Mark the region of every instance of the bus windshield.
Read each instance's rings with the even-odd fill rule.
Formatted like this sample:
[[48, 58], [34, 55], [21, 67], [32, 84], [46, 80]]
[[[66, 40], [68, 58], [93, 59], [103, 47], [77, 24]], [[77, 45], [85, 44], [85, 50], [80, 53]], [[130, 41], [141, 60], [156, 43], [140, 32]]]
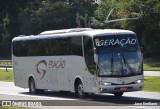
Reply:
[[143, 67], [142, 66], [142, 55], [140, 49], [138, 48], [138, 44], [137, 40], [134, 36], [130, 35], [132, 36], [123, 35], [122, 37], [120, 36], [115, 36], [109, 37], [107, 36], [95, 38], [95, 43], [97, 51], [98, 57], [98, 72], [99, 76], [113, 76], [111, 77], [120, 76], [130, 76], [142, 74]]

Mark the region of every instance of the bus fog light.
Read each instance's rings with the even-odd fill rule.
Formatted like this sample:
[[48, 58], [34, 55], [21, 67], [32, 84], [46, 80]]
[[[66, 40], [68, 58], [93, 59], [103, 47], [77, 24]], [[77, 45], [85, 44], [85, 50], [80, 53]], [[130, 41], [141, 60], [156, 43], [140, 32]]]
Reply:
[[111, 83], [107, 82], [100, 82], [101, 85], [111, 85]]
[[109, 83], [105, 82], [104, 85], [111, 85], [111, 83]]
[[136, 84], [141, 83], [142, 83], [142, 80], [136, 80], [135, 82]]

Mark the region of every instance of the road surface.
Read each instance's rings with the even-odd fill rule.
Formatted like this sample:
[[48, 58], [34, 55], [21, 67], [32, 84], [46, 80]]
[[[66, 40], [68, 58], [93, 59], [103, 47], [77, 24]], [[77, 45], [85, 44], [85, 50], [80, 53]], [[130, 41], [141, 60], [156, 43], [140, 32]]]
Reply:
[[160, 76], [160, 71], [144, 71], [144, 76]]
[[[160, 93], [150, 92], [144, 92], [140, 91], [134, 92], [128, 92], [124, 94], [122, 98], [117, 98], [112, 95], [113, 94], [94, 95], [89, 96], [87, 99], [83, 100], [77, 99], [73, 94], [65, 92], [56, 92], [50, 91], [43, 93], [45, 94], [37, 95], [31, 95], [28, 93], [28, 89], [25, 89], [14, 86], [14, 83], [12, 82], [0, 82], [0, 101], [3, 100], [3, 101], [10, 100], [20, 100], [20, 102], [24, 102], [21, 100], [29, 100], [41, 101], [43, 106], [48, 106], [50, 107], [46, 107], [50, 109], [57, 108], [52, 106], [57, 106], [66, 109], [66, 106], [68, 106], [72, 109], [72, 108], [75, 109], [75, 108], [80, 109], [84, 108], [91, 109], [104, 108], [117, 109], [133, 109], [137, 108], [150, 109], [159, 109], [160, 107]], [[47, 108], [45, 107], [37, 106], [36, 108]], [[153, 106], [147, 106], [149, 105], [155, 105]], [[144, 106], [139, 106], [142, 104]], [[154, 106], [157, 104], [159, 106]], [[48, 100], [50, 101], [45, 101]]]

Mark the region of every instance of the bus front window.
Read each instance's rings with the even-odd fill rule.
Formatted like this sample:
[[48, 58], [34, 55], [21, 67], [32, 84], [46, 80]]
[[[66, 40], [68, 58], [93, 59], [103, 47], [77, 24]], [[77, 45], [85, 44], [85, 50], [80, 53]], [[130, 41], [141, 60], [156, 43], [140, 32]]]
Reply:
[[112, 59], [112, 54], [110, 53], [106, 53], [108, 54], [98, 54], [98, 59], [99, 73], [101, 75], [111, 75], [111, 70], [112, 72], [111, 65], [112, 61], [111, 63]]
[[143, 73], [143, 65], [142, 58], [143, 58], [140, 50], [138, 42], [134, 34], [129, 34], [125, 35], [109, 36], [94, 36], [95, 46], [96, 47], [98, 56], [97, 71], [100, 77], [101, 76], [129, 76], [138, 75]]
[[[129, 50], [109, 50], [105, 49], [101, 50], [103, 51], [99, 50], [98, 55], [98, 72], [100, 76], [130, 76], [138, 74], [141, 74], [142, 72], [142, 65], [141, 56], [138, 50], [133, 50], [135, 51]], [[103, 52], [106, 51], [108, 52]]]

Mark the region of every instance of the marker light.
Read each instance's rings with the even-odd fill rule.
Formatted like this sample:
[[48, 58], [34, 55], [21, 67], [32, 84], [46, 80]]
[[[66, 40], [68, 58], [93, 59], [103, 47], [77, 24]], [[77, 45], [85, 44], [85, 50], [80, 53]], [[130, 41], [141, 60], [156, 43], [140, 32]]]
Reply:
[[111, 85], [111, 83], [107, 82], [100, 82], [101, 85]]
[[136, 80], [135, 83], [137, 84], [142, 83], [142, 80]]

